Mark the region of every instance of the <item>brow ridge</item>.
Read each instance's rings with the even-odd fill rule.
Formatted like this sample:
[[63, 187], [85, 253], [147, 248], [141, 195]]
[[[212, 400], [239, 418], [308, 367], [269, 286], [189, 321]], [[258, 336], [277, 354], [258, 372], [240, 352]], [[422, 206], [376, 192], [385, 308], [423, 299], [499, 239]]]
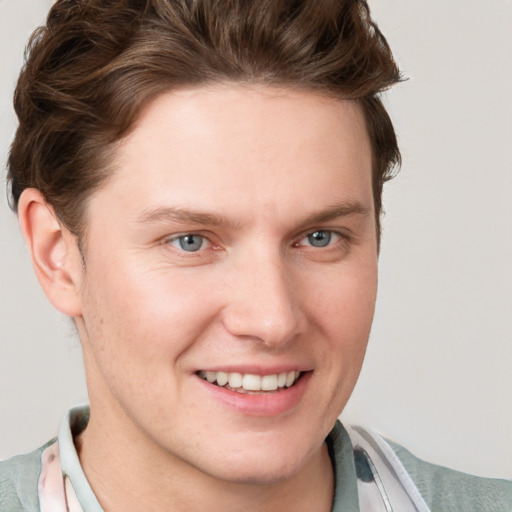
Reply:
[[[184, 208], [163, 206], [144, 210], [138, 217], [136, 222], [140, 224], [164, 222], [186, 222], [208, 226], [237, 228], [239, 224], [221, 216], [208, 212], [195, 211]], [[358, 201], [346, 201], [312, 213], [300, 225], [307, 225], [326, 222], [337, 218], [355, 215], [366, 215], [370, 212], [370, 208]]]
[[353, 215], [360, 215], [364, 216], [370, 214], [370, 208], [358, 201], [345, 201], [314, 213], [312, 213], [302, 224], [310, 224], [327, 222], [341, 217], [345, 217]]
[[212, 213], [197, 211], [176, 207], [169, 207], [161, 207], [151, 208], [144, 211], [141, 214], [137, 219], [137, 223], [145, 224], [146, 223], [171, 222], [189, 222], [197, 224], [213, 226], [233, 226], [232, 222], [225, 218]]

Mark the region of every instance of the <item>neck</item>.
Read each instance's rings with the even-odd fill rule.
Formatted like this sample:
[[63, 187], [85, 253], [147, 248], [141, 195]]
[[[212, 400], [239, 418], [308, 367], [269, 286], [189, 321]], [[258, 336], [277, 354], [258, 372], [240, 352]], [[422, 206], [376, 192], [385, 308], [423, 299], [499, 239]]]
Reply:
[[285, 510], [327, 512], [331, 510], [334, 491], [334, 477], [331, 463], [325, 444], [320, 447], [293, 476], [276, 482], [252, 484], [220, 480], [199, 470], [149, 442], [139, 433], [113, 432], [101, 422], [101, 417], [92, 413], [88, 427], [75, 441], [82, 467], [99, 501], [106, 512], [150, 510], [159, 511], [169, 510], [190, 512], [216, 509], [231, 512], [248, 509], [254, 512], [281, 512]]

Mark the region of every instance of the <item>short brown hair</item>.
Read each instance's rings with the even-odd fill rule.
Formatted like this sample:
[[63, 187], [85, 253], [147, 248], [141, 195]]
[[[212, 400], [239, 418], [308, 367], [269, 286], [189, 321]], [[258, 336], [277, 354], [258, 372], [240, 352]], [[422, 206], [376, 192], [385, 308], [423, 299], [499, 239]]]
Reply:
[[79, 237], [83, 234], [86, 199], [109, 175], [109, 150], [130, 129], [144, 105], [159, 93], [177, 88], [219, 82], [241, 82], [315, 90], [359, 103], [363, 111], [373, 151], [373, 189], [377, 226], [380, 234], [381, 189], [401, 160], [392, 123], [378, 95], [401, 78], [385, 38], [371, 19], [367, 2], [353, 0], [58, 0], [49, 12], [46, 25], [35, 31], [28, 45], [25, 65], [18, 82], [14, 102], [19, 124], [8, 161], [8, 182], [11, 192], [11, 205], [15, 211], [21, 194], [26, 187], [38, 187], [66, 226]]

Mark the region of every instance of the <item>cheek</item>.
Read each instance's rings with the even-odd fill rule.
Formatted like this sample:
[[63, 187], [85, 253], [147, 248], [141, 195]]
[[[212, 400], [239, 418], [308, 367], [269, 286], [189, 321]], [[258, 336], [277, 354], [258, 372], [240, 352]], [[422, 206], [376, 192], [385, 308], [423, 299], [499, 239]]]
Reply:
[[367, 340], [374, 314], [377, 286], [377, 265], [370, 263], [359, 268], [346, 268], [330, 276], [322, 287], [312, 287], [306, 292], [312, 298], [311, 303], [315, 308], [315, 314], [318, 322], [326, 332], [330, 340], [337, 340], [336, 345], [356, 346], [365, 345]]
[[111, 352], [116, 351], [118, 357], [125, 359], [136, 356], [140, 359], [164, 358], [169, 359], [183, 351], [202, 331], [215, 314], [215, 307], [203, 279], [190, 279], [185, 273], [168, 269], [145, 271], [141, 270], [142, 264], [134, 264], [101, 260], [106, 264], [92, 268], [88, 274], [92, 278], [86, 280], [84, 299], [84, 319], [90, 339], [99, 346], [108, 344]]
[[359, 272], [348, 272], [343, 275], [338, 275], [335, 285], [331, 285], [327, 291], [323, 293], [317, 307], [317, 321], [327, 341], [323, 357], [326, 362], [326, 372], [335, 396], [333, 399], [343, 407], [351, 392], [359, 375], [365, 354], [374, 313], [377, 284], [377, 277], [376, 266], [370, 265]]
[[121, 354], [128, 355], [139, 346], [150, 352], [172, 334], [171, 319], [176, 317], [176, 309], [187, 309], [187, 302], [176, 300], [176, 288], [168, 286], [165, 281], [157, 276], [145, 274], [135, 267], [131, 268], [121, 262], [111, 264], [88, 266], [83, 297], [83, 315], [90, 342], [97, 345], [108, 344], [112, 350], [117, 349]]
[[169, 273], [144, 273], [119, 264], [105, 273], [91, 267], [84, 295], [83, 321], [86, 329], [86, 339], [82, 342], [88, 373], [89, 385], [96, 390], [95, 397], [107, 397], [111, 395], [129, 411], [135, 403], [142, 410], [150, 403], [171, 403], [180, 384], [174, 377], [182, 375], [179, 368], [182, 355], [188, 351], [200, 335], [208, 316], [207, 311], [208, 307], [198, 301], [199, 291], [186, 286], [178, 279], [170, 279]]

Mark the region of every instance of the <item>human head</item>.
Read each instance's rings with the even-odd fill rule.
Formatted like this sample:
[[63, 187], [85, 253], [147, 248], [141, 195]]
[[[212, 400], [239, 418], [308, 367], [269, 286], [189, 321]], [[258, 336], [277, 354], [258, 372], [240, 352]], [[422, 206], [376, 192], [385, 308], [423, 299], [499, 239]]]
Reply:
[[208, 0], [123, 0], [115, 2], [103, 0], [58, 0], [50, 11], [46, 25], [35, 32], [29, 45], [27, 61], [16, 88], [15, 106], [20, 123], [10, 152], [8, 178], [12, 193], [11, 203], [15, 210], [22, 191], [30, 186], [39, 189], [65, 226], [80, 239], [86, 232], [85, 212], [88, 197], [109, 176], [112, 151], [117, 141], [127, 134], [144, 106], [151, 99], [165, 91], [220, 82], [258, 84], [310, 90], [339, 98], [356, 100], [363, 112], [373, 151], [373, 191], [378, 235], [382, 187], [400, 158], [392, 125], [378, 94], [399, 80], [400, 76], [385, 39], [371, 20], [366, 2], [350, 0], [277, 0], [212, 2]]
[[[83, 351], [92, 412], [83, 446], [101, 448], [97, 417], [115, 434], [119, 447], [135, 435], [138, 455], [150, 453], [160, 460], [180, 461], [218, 479], [274, 483], [309, 467], [351, 393], [361, 367], [373, 315], [377, 278], [376, 210], [372, 172], [387, 147], [380, 119], [389, 121], [376, 96], [385, 81], [369, 79], [385, 69], [379, 63], [389, 51], [377, 32], [371, 30], [364, 4], [328, 4], [318, 13], [318, 3], [306, 3], [275, 23], [290, 4], [224, 3], [198, 11], [199, 3], [149, 3], [138, 9], [124, 1], [107, 7], [92, 1], [57, 4], [28, 61], [37, 62], [37, 47], [58, 39], [61, 45], [45, 51], [45, 65], [53, 65], [53, 92], [47, 97], [31, 92], [31, 114], [52, 125], [32, 138], [48, 161], [25, 169], [43, 169], [61, 196], [51, 195], [46, 182], [32, 181], [20, 200], [20, 219], [42, 287], [56, 308], [75, 319]], [[205, 382], [203, 373], [233, 377], [278, 378], [293, 371], [290, 389], [253, 396]], [[209, 240], [192, 259], [170, 248], [190, 234]], [[44, 72], [31, 70], [28, 64], [18, 90], [18, 102]], [[29, 141], [21, 113], [20, 131], [11, 155], [11, 176], [16, 155], [36, 155], [32, 149], [20, 150], [16, 143]], [[70, 231], [85, 240], [86, 271], [81, 267]], [[164, 212], [164, 221], [138, 227], [149, 211]], [[328, 248], [308, 249], [310, 235], [327, 236]], [[169, 225], [169, 208], [189, 220]], [[222, 393], [235, 407], [209, 399], [210, 393]], [[12, 177], [14, 197], [24, 187]], [[118, 25], [128, 32], [113, 37]], [[347, 42], [336, 34], [353, 33]], [[47, 213], [53, 209], [62, 222]], [[391, 58], [386, 61], [397, 74]]]

